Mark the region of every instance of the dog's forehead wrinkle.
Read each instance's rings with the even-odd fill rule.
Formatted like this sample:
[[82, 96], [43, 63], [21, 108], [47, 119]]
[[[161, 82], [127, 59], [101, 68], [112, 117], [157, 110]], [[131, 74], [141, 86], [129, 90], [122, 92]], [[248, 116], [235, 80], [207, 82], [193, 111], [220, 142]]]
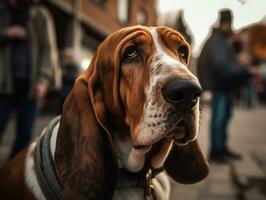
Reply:
[[173, 61], [175, 61], [175, 59], [174, 59], [167, 54], [159, 42], [159, 38], [158, 33], [156, 28], [151, 28], [149, 29], [152, 37], [152, 39], [154, 43], [156, 51], [156, 57], [164, 56]]
[[156, 50], [153, 56], [151, 67], [151, 76], [152, 74], [151, 83], [152, 88], [159, 79], [160, 78], [155, 75], [160, 75], [167, 74], [169, 70], [174, 69], [178, 70], [182, 70], [191, 75], [192, 74], [190, 71], [184, 64], [177, 60], [172, 57], [164, 50], [159, 42], [158, 33], [156, 28], [151, 28], [149, 29], [155, 46], [155, 50]]

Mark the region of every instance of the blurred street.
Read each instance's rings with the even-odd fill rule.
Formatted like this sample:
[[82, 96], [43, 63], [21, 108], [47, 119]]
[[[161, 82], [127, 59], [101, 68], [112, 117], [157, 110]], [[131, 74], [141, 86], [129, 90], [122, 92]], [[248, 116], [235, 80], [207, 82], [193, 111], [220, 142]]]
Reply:
[[[245, 108], [239, 107], [236, 108], [232, 122], [230, 126], [230, 148], [243, 154], [245, 160], [252, 160], [251, 155], [254, 153], [265, 153], [266, 129], [266, 125], [265, 121], [266, 117], [266, 107], [258, 106], [250, 111]], [[174, 188], [172, 195], [172, 199], [199, 200], [218, 200], [222, 199], [231, 200], [237, 199], [237, 187], [232, 183], [231, 169], [230, 164], [210, 164], [210, 173], [207, 179], [197, 184], [191, 185], [184, 185], [173, 183]], [[201, 132], [199, 137], [201, 145], [205, 153], [207, 153], [208, 147], [208, 137], [210, 117], [210, 113], [209, 106], [203, 106], [201, 118]], [[10, 145], [14, 138], [14, 123], [12, 119], [9, 124], [0, 149], [1, 164], [5, 161], [9, 151]], [[251, 172], [250, 176], [263, 176], [254, 165], [254, 162], [239, 163], [240, 175], [247, 169]], [[34, 132], [35, 136], [41, 133], [41, 131], [53, 116], [49, 115], [43, 115], [38, 118], [37, 125]], [[265, 199], [254, 187], [253, 189], [249, 189], [245, 197], [247, 199], [252, 199], [256, 200]], [[240, 179], [244, 179], [246, 177], [240, 177]], [[264, 175], [264, 182], [265, 180], [265, 173]]]
[[[266, 115], [266, 108], [259, 106], [252, 110], [250, 110], [240, 107], [236, 107], [230, 127], [229, 132], [230, 133], [229, 140], [229, 145], [231, 149], [240, 153], [244, 156], [243, 161], [235, 164], [240, 175], [239, 179], [245, 179], [248, 173], [249, 178], [262, 178], [265, 185], [265, 172], [260, 174], [258, 171], [258, 167], [251, 157], [251, 153], [265, 153], [266, 129], [266, 125], [265, 121]], [[255, 200], [266, 199], [266, 197], [261, 195], [256, 189], [249, 189], [245, 191], [244, 197], [238, 196], [239, 190], [233, 182], [232, 179], [231, 168], [232, 164], [216, 164], [210, 163], [210, 174], [206, 179], [197, 184], [189, 185], [185, 185], [177, 184], [172, 194], [172, 199], [201, 200], [227, 200], [242, 199]], [[201, 146], [206, 154], [208, 150], [209, 128], [210, 119], [211, 119], [209, 106], [204, 106], [202, 110], [201, 121], [201, 131], [199, 135]]]
[[[160, 133], [183, 143], [195, 136], [195, 128], [187, 126], [191, 119], [198, 118], [198, 100], [201, 96], [200, 132], [198, 140], [205, 156], [210, 162], [210, 174], [198, 184], [183, 185], [171, 180], [170, 200], [266, 200], [266, 15], [265, 10], [266, 0], [207, 1], [207, 6], [200, 1], [148, 0], [112, 0], [0, 0], [0, 168], [23, 149], [31, 141], [36, 139], [57, 113], [63, 113], [66, 120], [60, 130], [71, 135], [69, 140], [64, 138], [56, 148], [62, 162], [57, 163], [59, 180], [64, 180], [62, 186], [69, 189], [62, 196], [109, 198], [109, 185], [101, 187], [103, 176], [96, 170], [94, 162], [101, 166], [98, 171], [112, 165], [105, 153], [104, 160], [95, 151], [95, 146], [106, 146], [107, 142], [94, 133], [102, 132], [106, 120], [111, 126], [113, 137], [117, 133], [117, 157], [121, 159], [121, 166], [130, 171], [147, 170], [157, 166], [166, 155], [165, 147], [160, 149]], [[36, 184], [29, 173], [23, 178], [22, 168], [16, 161], [0, 172], [0, 199], [15, 199], [28, 198], [28, 193], [21, 189], [26, 180], [31, 186]], [[151, 178], [149, 173], [124, 173], [119, 169], [118, 183], [125, 183], [125, 196], [132, 197], [142, 195], [137, 188], [132, 195], [127, 191], [138, 186], [145, 186]], [[183, 160], [170, 165], [175, 169], [190, 160], [183, 173], [190, 181], [198, 175], [195, 165], [202, 171], [198, 157], [188, 154], [182, 154]], [[46, 184], [56, 190], [51, 192], [58, 196], [59, 186], [54, 184], [53, 168], [42, 165], [39, 173], [49, 178]], [[106, 184], [110, 183], [108, 174], [113, 172], [111, 167], [104, 174]], [[47, 161], [47, 155], [42, 148], [41, 161]], [[145, 154], [145, 150], [152, 144], [155, 150]], [[151, 166], [142, 163], [144, 159], [151, 160]], [[36, 171], [38, 182], [44, 193], [47, 189], [43, 188]], [[121, 199], [128, 199], [123, 196], [124, 188], [121, 188]], [[64, 104], [72, 89], [70, 100]], [[188, 151], [195, 155], [195, 147]], [[84, 163], [77, 170], [75, 164]], [[142, 105], [148, 105], [141, 114]], [[73, 158], [75, 163], [71, 162], [66, 158]], [[31, 192], [39, 191], [33, 186]], [[88, 127], [94, 129], [87, 134]], [[119, 132], [129, 134], [122, 137]], [[81, 132], [77, 137], [71, 134]], [[77, 128], [76, 123], [81, 123], [77, 132]], [[194, 118], [186, 113], [194, 113]], [[67, 148], [75, 145], [80, 148]], [[197, 78], [191, 75], [188, 71], [192, 72]]]

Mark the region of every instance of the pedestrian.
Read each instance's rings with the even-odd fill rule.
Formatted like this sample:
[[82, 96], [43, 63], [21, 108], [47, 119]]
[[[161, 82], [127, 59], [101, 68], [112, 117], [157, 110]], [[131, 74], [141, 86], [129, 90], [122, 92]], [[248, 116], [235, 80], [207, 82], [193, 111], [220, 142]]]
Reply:
[[66, 48], [62, 53], [62, 60], [61, 64], [62, 70], [62, 88], [60, 93], [59, 108], [59, 113], [57, 114], [61, 114], [62, 112], [64, 102], [67, 96], [71, 90], [74, 85], [75, 80], [78, 74], [79, 70], [78, 66], [74, 59], [73, 51], [74, 50], [70, 48]]
[[232, 37], [233, 33], [232, 28], [233, 18], [231, 10], [227, 9], [224, 9], [219, 12], [219, 26], [213, 29], [212, 33], [204, 45], [198, 60], [198, 73], [201, 84], [205, 90], [210, 90], [212, 97], [211, 107], [212, 111], [210, 133], [210, 150], [209, 157], [211, 161], [225, 162], [231, 159], [241, 159], [241, 155], [232, 151], [228, 145], [228, 125], [232, 116], [233, 106], [233, 92], [248, 83], [253, 73], [248, 66], [238, 62], [235, 50], [234, 50]]
[[52, 19], [47, 9], [46, 9], [32, 0], [6, 0], [0, 2], [0, 137], [1, 139], [11, 114], [14, 110], [16, 119], [16, 139], [11, 151], [10, 158], [17, 154], [23, 148], [29, 143], [41, 100], [46, 96], [49, 83], [52, 79], [57, 61], [55, 38]]

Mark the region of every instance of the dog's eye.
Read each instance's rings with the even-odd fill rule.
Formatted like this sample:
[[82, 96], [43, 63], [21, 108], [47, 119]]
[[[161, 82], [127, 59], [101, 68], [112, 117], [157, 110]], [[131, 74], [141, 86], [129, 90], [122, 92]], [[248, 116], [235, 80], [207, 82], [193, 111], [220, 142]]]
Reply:
[[123, 56], [123, 60], [126, 61], [133, 61], [137, 59], [138, 57], [139, 59], [139, 55], [137, 49], [133, 46], [132, 46], [128, 48], [125, 52]]
[[188, 48], [184, 45], [182, 45], [178, 47], [178, 53], [180, 57], [186, 60], [188, 56]]
[[137, 56], [138, 54], [135, 48], [133, 47], [129, 48], [129, 50], [127, 52], [127, 57], [129, 58], [133, 58]]

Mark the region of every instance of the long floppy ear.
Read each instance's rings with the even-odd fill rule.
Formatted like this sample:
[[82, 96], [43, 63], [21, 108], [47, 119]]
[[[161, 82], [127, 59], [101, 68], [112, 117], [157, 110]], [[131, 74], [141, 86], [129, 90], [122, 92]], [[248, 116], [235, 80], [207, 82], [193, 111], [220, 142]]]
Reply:
[[194, 183], [199, 181], [206, 177], [209, 171], [209, 169], [208, 164], [201, 151], [197, 140], [192, 142], [191, 142], [185, 146], [181, 147], [178, 147], [178, 146], [174, 144], [170, 153], [166, 161], [164, 166], [167, 172], [175, 181], [186, 184]]
[[105, 125], [105, 107], [102, 99], [101, 86], [98, 81], [97, 62], [97, 54], [92, 61], [90, 67], [76, 80], [75, 84], [64, 105], [57, 140], [55, 156], [55, 160], [59, 175], [64, 187], [63, 199], [112, 199], [113, 193], [115, 188], [117, 175], [117, 161], [110, 133]]

